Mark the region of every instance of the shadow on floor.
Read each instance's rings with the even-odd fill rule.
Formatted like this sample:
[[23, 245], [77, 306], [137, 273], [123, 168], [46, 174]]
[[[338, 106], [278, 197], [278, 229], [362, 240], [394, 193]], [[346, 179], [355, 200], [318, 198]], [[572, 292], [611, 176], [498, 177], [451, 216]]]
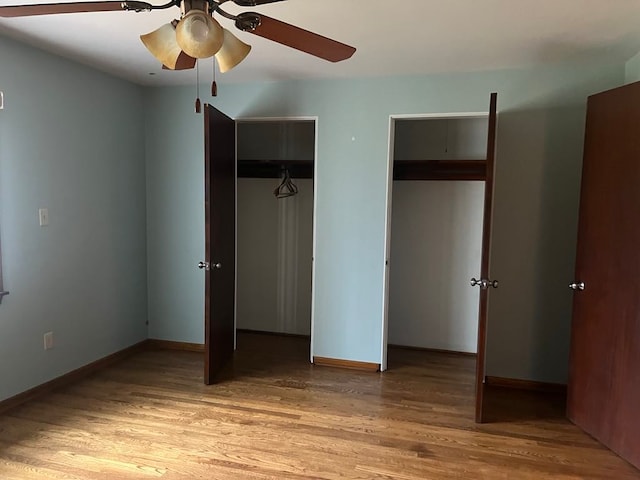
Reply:
[[484, 389], [485, 423], [506, 422], [519, 422], [529, 420], [546, 420], [559, 419], [566, 420], [566, 394], [557, 392], [540, 392], [485, 385]]

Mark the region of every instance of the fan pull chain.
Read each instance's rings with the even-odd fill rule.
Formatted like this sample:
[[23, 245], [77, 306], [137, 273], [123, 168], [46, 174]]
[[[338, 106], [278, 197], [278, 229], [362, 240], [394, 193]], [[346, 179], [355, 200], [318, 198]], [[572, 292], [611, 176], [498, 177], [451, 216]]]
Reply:
[[196, 91], [197, 97], [195, 103], [195, 113], [201, 113], [201, 102], [199, 96], [199, 62], [200, 61], [196, 60], [196, 76], [197, 80], [196, 85]]
[[211, 87], [211, 94], [214, 98], [215, 97], [217, 96], [217, 92], [216, 73], [216, 58], [214, 55], [213, 60], [213, 81]]

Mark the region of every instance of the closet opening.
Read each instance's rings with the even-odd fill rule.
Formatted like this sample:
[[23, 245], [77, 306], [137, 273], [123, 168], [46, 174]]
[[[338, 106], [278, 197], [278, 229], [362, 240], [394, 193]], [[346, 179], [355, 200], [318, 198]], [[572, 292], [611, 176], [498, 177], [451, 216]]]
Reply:
[[237, 119], [237, 219], [236, 334], [238, 349], [242, 348], [242, 343], [269, 342], [274, 344], [274, 350], [293, 349], [301, 359], [308, 361], [310, 354], [312, 323], [312, 292], [315, 202], [314, 183], [316, 148], [316, 118], [311, 118]]
[[479, 289], [471, 287], [470, 278], [479, 278], [481, 262], [488, 126], [487, 113], [408, 117], [391, 117], [390, 137], [385, 284], [385, 310], [383, 322], [382, 369], [393, 368], [412, 360], [442, 362], [448, 358], [459, 357], [454, 363], [471, 374], [475, 372], [478, 335]]

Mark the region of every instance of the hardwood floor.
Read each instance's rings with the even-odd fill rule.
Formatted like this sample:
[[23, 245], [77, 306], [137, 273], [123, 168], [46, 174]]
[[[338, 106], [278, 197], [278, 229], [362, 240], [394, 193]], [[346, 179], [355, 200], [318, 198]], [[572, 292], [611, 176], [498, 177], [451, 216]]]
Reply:
[[413, 480], [436, 479], [640, 479], [640, 473], [563, 418], [561, 408], [544, 407], [529, 393], [517, 403], [497, 395], [496, 412], [508, 413], [509, 421], [480, 425], [473, 423], [474, 359], [441, 353], [430, 353], [391, 349], [389, 355], [390, 370], [382, 374], [310, 366], [307, 339], [241, 334], [235, 358], [218, 385], [203, 385], [203, 353], [149, 350], [135, 355], [89, 378], [0, 415], [0, 478], [4, 480], [57, 479], [347, 479], [394, 479]]

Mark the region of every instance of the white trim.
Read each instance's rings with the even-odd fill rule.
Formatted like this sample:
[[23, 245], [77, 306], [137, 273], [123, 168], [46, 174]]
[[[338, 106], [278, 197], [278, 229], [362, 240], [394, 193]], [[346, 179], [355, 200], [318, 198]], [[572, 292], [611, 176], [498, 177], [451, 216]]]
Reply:
[[315, 126], [314, 135], [314, 150], [313, 191], [313, 208], [312, 231], [312, 282], [311, 305], [310, 348], [310, 363], [313, 363], [314, 353], [314, 337], [315, 315], [315, 310], [316, 288], [317, 284], [316, 279], [316, 269], [317, 223], [317, 196], [318, 148], [318, 137], [319, 117], [312, 117]]
[[235, 252], [234, 279], [235, 284], [234, 287], [234, 351], [237, 350], [237, 322], [238, 274], [238, 198], [238, 187], [237, 164], [238, 140], [238, 128], [237, 121], [235, 121], [235, 159], [234, 163], [235, 201], [235, 211], [234, 215], [235, 231], [234, 235], [235, 245], [234, 254]]
[[385, 198], [385, 203], [386, 207], [385, 214], [385, 234], [384, 238], [385, 246], [383, 280], [383, 299], [381, 347], [381, 355], [380, 370], [384, 372], [387, 368], [388, 321], [389, 287], [389, 265], [391, 241], [391, 216], [393, 180], [393, 158], [395, 135], [395, 118], [390, 116], [389, 120], [388, 139], [387, 180], [387, 188]]
[[489, 116], [489, 112], [485, 111], [486, 112], [462, 112], [440, 113], [407, 114], [394, 114], [390, 115], [390, 118], [395, 120], [398, 119], [410, 120], [415, 119], [415, 120], [426, 119], [439, 119], [460, 117], [465, 118], [484, 118]]
[[318, 116], [292, 116], [290, 117], [241, 117], [236, 119], [236, 123], [259, 122], [267, 122], [290, 121], [315, 121], [317, 126]]
[[390, 265], [385, 262], [390, 261], [391, 243], [392, 199], [393, 175], [393, 158], [395, 135], [395, 120], [411, 120], [430, 119], [434, 120], [452, 118], [488, 118], [490, 112], [451, 112], [449, 113], [400, 114], [393, 114], [389, 116], [387, 174], [387, 189], [385, 199], [386, 204], [385, 223], [385, 245], [383, 263], [383, 301], [380, 364], [381, 371], [385, 371], [387, 367], [388, 327], [389, 283], [389, 275]]

